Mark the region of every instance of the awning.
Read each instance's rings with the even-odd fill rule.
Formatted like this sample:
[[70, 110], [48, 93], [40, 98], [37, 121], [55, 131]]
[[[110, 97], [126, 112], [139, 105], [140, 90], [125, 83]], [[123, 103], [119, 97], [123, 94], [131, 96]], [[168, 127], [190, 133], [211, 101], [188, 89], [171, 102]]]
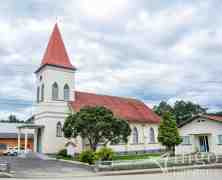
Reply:
[[45, 127], [44, 125], [30, 124], [24, 124], [16, 127], [19, 129], [41, 129]]

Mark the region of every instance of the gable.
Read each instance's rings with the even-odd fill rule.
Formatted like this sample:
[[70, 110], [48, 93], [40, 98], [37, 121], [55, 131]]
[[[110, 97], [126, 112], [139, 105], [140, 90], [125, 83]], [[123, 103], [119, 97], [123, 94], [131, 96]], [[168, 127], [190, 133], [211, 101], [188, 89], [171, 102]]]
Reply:
[[217, 121], [213, 121], [203, 116], [198, 116], [200, 117], [193, 118], [190, 122], [185, 124], [179, 128], [180, 130], [180, 134], [210, 134], [214, 133], [216, 134], [221, 133], [222, 125], [222, 123]]
[[222, 116], [208, 115], [199, 115], [195, 116], [185, 121], [178, 125], [178, 127], [182, 127], [187, 124], [191, 123], [193, 121], [198, 119], [201, 120], [201, 119], [204, 120], [204, 119], [207, 120], [215, 121], [221, 123], [222, 121]]

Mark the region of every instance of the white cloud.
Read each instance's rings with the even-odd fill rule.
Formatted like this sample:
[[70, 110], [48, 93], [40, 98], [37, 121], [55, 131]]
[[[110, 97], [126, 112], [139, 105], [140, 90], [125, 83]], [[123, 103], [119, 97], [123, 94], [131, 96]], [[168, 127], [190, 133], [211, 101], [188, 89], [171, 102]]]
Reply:
[[128, 0], [114, 0], [110, 1], [98, 0], [94, 0], [93, 2], [90, 0], [80, 0], [78, 4], [81, 12], [84, 13], [81, 15], [86, 16], [88, 16], [88, 18], [97, 18], [100, 20], [106, 21], [109, 20], [113, 20], [111, 19], [117, 16], [121, 16], [123, 12], [127, 10], [129, 2]]
[[[114, 1], [107, 3], [83, 4], [89, 1], [73, 1], [69, 4], [65, 3], [30, 1], [32, 9], [27, 11], [26, 6], [15, 5], [11, 3], [5, 3], [6, 10], [2, 9], [0, 23], [0, 57], [2, 63], [0, 69], [0, 79], [3, 83], [0, 87], [0, 96], [8, 99], [33, 100], [35, 95], [35, 85], [33, 73], [40, 63], [57, 15], [59, 24], [71, 61], [78, 69], [76, 76], [77, 90], [81, 90], [123, 96], [130, 96], [138, 98], [149, 104], [153, 105], [163, 99], [170, 102], [180, 99], [191, 100], [207, 106], [211, 109], [218, 109], [222, 107], [221, 98], [221, 70], [222, 24], [220, 19], [221, 11], [215, 10], [220, 4], [215, 5], [212, 1], [199, 2], [167, 3], [150, 1], [147, 6], [147, 1], [134, 2], [129, 0]], [[14, 112], [20, 113], [19, 117], [27, 112], [15, 108]], [[12, 113], [7, 109], [0, 109], [2, 115]], [[40, 7], [45, 7], [39, 12]]]

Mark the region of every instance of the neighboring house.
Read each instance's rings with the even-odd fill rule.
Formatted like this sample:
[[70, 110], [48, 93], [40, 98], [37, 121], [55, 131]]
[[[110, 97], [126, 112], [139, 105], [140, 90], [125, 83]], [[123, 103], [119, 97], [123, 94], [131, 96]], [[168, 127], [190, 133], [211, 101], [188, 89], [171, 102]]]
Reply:
[[[17, 131], [18, 133], [17, 126], [19, 125], [23, 125], [25, 124], [17, 123], [10, 123], [0, 122], [0, 146], [3, 147], [13, 147], [11, 148], [17, 147], [18, 143], [18, 138]], [[29, 132], [27, 136], [28, 141], [27, 142], [27, 148], [32, 149], [33, 149], [33, 132]], [[25, 135], [23, 132], [21, 135], [21, 147], [24, 147], [25, 145]]]
[[[20, 129], [35, 129], [34, 142], [34, 151], [44, 153], [55, 153], [64, 148], [68, 140], [64, 138], [62, 130], [63, 124], [69, 112], [76, 112], [85, 106], [104, 106], [113, 111], [114, 115], [127, 120], [132, 128], [132, 134], [129, 139], [129, 143], [127, 144], [112, 145], [111, 147], [116, 151], [120, 152], [131, 151], [159, 151], [161, 147], [157, 142], [158, 126], [161, 119], [152, 110], [139, 100], [128, 98], [117, 97], [76, 91], [75, 86], [75, 76], [76, 68], [71, 63], [67, 53], [60, 33], [56, 23], [44, 56], [40, 66], [35, 73], [37, 78], [37, 101], [34, 116], [34, 124], [20, 127]], [[76, 148], [79, 152], [87, 146], [80, 137], [75, 139]]]
[[176, 147], [176, 154], [186, 154], [198, 152], [209, 152], [217, 154], [222, 154], [222, 116], [204, 115], [200, 115], [192, 118], [185, 122], [179, 126], [179, 131], [181, 138], [182, 136], [183, 141], [180, 145]]

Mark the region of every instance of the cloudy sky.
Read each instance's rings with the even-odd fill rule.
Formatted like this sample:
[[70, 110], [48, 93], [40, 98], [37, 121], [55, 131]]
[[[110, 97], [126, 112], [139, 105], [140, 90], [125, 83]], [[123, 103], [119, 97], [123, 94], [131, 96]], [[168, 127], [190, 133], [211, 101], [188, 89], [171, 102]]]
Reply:
[[222, 13], [222, 3], [218, 0], [195, 1], [191, 0], [182, 1], [148, 0], [76, 0], [62, 1], [28, 0], [18, 1], [8, 0], [1, 2], [0, 9], [0, 89], [0, 118], [6, 117], [11, 113], [15, 113], [21, 118], [25, 118], [31, 115], [33, 110], [32, 105], [35, 98], [35, 77], [33, 73], [39, 66], [54, 24], [58, 22], [68, 52], [73, 64], [78, 68], [76, 76], [76, 88], [80, 90], [104, 94], [139, 98], [151, 106], [165, 100], [172, 103], [179, 99], [190, 100], [209, 108], [210, 112], [222, 109]]

